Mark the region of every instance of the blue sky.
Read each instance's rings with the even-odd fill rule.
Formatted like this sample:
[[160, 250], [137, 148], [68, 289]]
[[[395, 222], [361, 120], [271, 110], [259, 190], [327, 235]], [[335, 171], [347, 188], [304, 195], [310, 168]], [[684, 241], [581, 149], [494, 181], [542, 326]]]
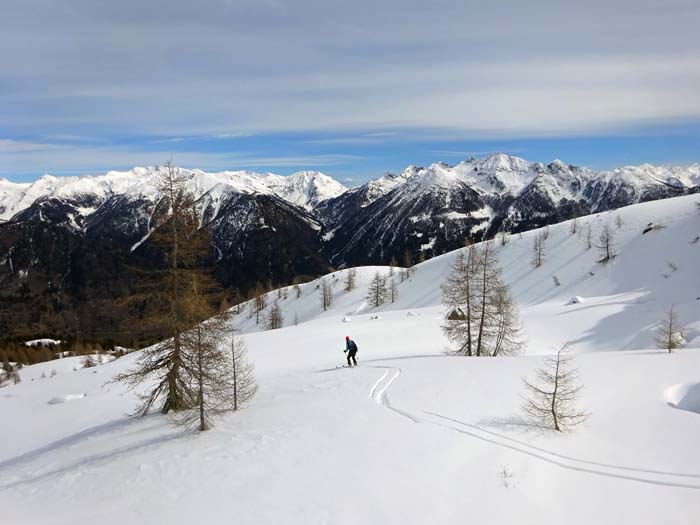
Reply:
[[89, 0], [5, 0], [0, 25], [0, 176], [15, 180], [32, 180], [45, 173], [60, 175], [89, 173], [162, 163], [172, 157], [177, 164], [210, 170], [247, 169], [288, 174], [301, 169], [318, 169], [352, 185], [411, 164], [452, 163], [497, 151], [545, 162], [553, 159], [600, 168], [643, 163], [683, 164], [700, 160], [700, 42], [694, 22], [700, 18], [699, 2], [682, 0], [650, 1], [469, 1], [357, 0], [353, 2], [244, 0], [94, 2]]

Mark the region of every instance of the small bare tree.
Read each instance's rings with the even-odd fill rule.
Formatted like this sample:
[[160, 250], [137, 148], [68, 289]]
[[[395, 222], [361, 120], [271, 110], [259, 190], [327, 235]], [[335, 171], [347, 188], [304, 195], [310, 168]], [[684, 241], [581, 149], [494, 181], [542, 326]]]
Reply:
[[410, 271], [413, 264], [413, 260], [412, 256], [411, 251], [407, 249], [404, 253], [403, 260], [403, 264], [404, 266], [402, 274], [402, 280], [410, 278]]
[[377, 307], [381, 306], [385, 301], [387, 297], [386, 278], [377, 271], [370, 284], [367, 297], [371, 305]]
[[511, 295], [507, 285], [502, 284], [496, 288], [493, 297], [493, 328], [492, 326], [493, 338], [491, 355], [495, 357], [500, 355], [507, 356], [519, 353], [523, 344], [522, 331], [517, 307]]
[[395, 279], [393, 277], [390, 279], [389, 290], [389, 296], [392, 304], [393, 303], [398, 299], [399, 294], [398, 289], [398, 285]]
[[389, 263], [389, 267], [390, 267], [389, 271], [389, 275], [392, 276], [394, 275], [395, 269], [398, 265], [398, 262], [395, 257], [392, 256]]
[[319, 296], [323, 310], [326, 311], [331, 306], [332, 302], [332, 287], [326, 279], [321, 279], [319, 290]]
[[598, 239], [599, 243], [595, 246], [600, 250], [601, 258], [598, 262], [606, 263], [616, 256], [615, 249], [615, 234], [609, 222], [605, 222]]
[[577, 370], [571, 366], [572, 356], [567, 353], [567, 344], [559, 349], [556, 355], [545, 358], [544, 366], [536, 370], [536, 383], [523, 380], [527, 390], [527, 395], [523, 397], [522, 407], [525, 413], [533, 419], [538, 425], [552, 428], [557, 431], [568, 430], [581, 423], [588, 417], [588, 413], [580, 409], [576, 405], [582, 386], [579, 379]]
[[543, 232], [538, 232], [538, 234], [534, 237], [533, 242], [533, 252], [531, 261], [531, 265], [535, 268], [539, 267], [543, 264], [544, 260], [545, 242], [546, 237], [544, 236]]
[[589, 221], [585, 226], [584, 233], [584, 239], [586, 246], [587, 250], [592, 248], [592, 227]]
[[656, 344], [658, 348], [665, 349], [670, 353], [675, 349], [680, 347], [684, 341], [683, 330], [676, 311], [673, 304], [659, 322], [656, 332]]
[[281, 328], [283, 326], [284, 320], [281, 308], [279, 305], [278, 301], [275, 301], [271, 307], [268, 313], [266, 322], [266, 326], [268, 330], [272, 330]]
[[256, 324], [259, 324], [260, 318], [260, 314], [267, 306], [267, 296], [266, 291], [262, 284], [259, 282], [257, 282], [253, 292], [254, 298], [252, 305], [253, 311], [256, 317]]
[[459, 348], [455, 351], [456, 355], [472, 356], [475, 340], [476, 328], [475, 324], [477, 303], [477, 260], [478, 254], [477, 250], [472, 244], [466, 248], [466, 254], [460, 250], [446, 278], [441, 287], [443, 304], [449, 309], [449, 315], [442, 327], [443, 332], [449, 340], [458, 344]]
[[[233, 402], [233, 380], [232, 369], [226, 356], [225, 349], [220, 343], [226, 332], [228, 315], [220, 315], [199, 324], [183, 335], [183, 354], [182, 367], [188, 378], [187, 390], [189, 405], [178, 417], [178, 423], [197, 427], [200, 432], [210, 429], [214, 419], [234, 409]], [[202, 308], [208, 308], [202, 301]]]
[[615, 222], [617, 229], [621, 229], [624, 223], [622, 218], [620, 214], [618, 213], [616, 216]]
[[350, 268], [346, 273], [345, 280], [344, 285], [345, 283], [345, 292], [349, 292], [356, 288], [356, 275], [357, 271], [356, 268]]
[[570, 233], [573, 235], [577, 233], [579, 231], [577, 218], [575, 218], [571, 221], [570, 226]]
[[501, 246], [505, 246], [508, 242], [508, 236], [509, 238], [508, 232], [506, 228], [506, 221], [504, 220], [500, 227], [498, 237], [499, 235], [499, 241], [501, 245]]
[[245, 341], [242, 337], [236, 337], [234, 332], [231, 337], [230, 347], [231, 351], [232, 383], [233, 387], [232, 398], [234, 410], [238, 410], [251, 399], [253, 398], [257, 391], [257, 385], [254, 372], [254, 366], [247, 360], [247, 347]]

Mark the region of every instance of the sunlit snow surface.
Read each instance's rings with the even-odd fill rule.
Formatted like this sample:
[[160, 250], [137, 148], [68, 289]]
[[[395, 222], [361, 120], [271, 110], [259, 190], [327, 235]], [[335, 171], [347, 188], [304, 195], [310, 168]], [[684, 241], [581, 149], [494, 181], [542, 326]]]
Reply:
[[[444, 314], [439, 287], [456, 253], [445, 254], [416, 267], [409, 280], [399, 284], [399, 301], [374, 309], [365, 298], [368, 282], [381, 267], [359, 268], [356, 291], [343, 291], [344, 271], [325, 277], [334, 284], [332, 309], [322, 312], [315, 281], [301, 286], [301, 299], [291, 287], [279, 302], [286, 320], [284, 329], [263, 332], [247, 312], [238, 315], [234, 324], [246, 334], [250, 356], [256, 367], [261, 390], [249, 407], [220, 421], [215, 429], [198, 436], [172, 425], [159, 413], [142, 419], [129, 418], [138, 394], [108, 380], [133, 365], [137, 353], [93, 368], [75, 370], [80, 358], [69, 358], [24, 368], [21, 384], [0, 389], [3, 441], [0, 451], [0, 500], [4, 523], [175, 523], [334, 523], [453, 523], [622, 524], [694, 523], [700, 515], [700, 415], [696, 411], [700, 364], [700, 241], [698, 195], [636, 205], [619, 210], [623, 226], [615, 228], [618, 256], [606, 265], [597, 262], [600, 253], [570, 232], [570, 222], [550, 227], [543, 266], [533, 270], [529, 263], [534, 231], [511, 237], [506, 245], [494, 244], [506, 277], [520, 306], [527, 342], [522, 357], [487, 359], [447, 357], [440, 327]], [[589, 420], [573, 433], [557, 434], [531, 426], [519, 411], [522, 378], [531, 377], [543, 356], [570, 341], [584, 386], [580, 405], [591, 413]], [[687, 346], [671, 354], [653, 348], [654, 324], [672, 303], [686, 327]], [[341, 368], [345, 335], [358, 342], [358, 369]], [[592, 223], [594, 244], [603, 221], [615, 221], [616, 212], [578, 219], [579, 228]], [[665, 226], [642, 235], [647, 223]]]

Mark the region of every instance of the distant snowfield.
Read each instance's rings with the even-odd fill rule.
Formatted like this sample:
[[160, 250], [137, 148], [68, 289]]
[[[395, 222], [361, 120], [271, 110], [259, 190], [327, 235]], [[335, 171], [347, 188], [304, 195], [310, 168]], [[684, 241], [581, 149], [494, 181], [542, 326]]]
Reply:
[[[512, 237], [505, 246], [495, 245], [508, 281], [518, 302], [528, 342], [523, 355], [504, 359], [445, 357], [448, 345], [439, 328], [444, 316], [439, 286], [456, 254], [446, 254], [418, 266], [409, 280], [399, 285], [400, 300], [377, 309], [369, 308], [364, 297], [369, 280], [379, 267], [358, 269], [358, 290], [343, 292], [344, 270], [326, 278], [335, 283], [332, 309], [322, 313], [315, 282], [303, 285], [300, 299], [290, 287], [287, 299], [280, 299], [286, 327], [264, 333], [245, 312], [234, 323], [246, 336], [261, 388], [251, 406], [220, 421], [216, 428], [200, 436], [172, 426], [159, 413], [139, 420], [126, 415], [135, 407], [137, 394], [107, 380], [134, 364], [135, 354], [93, 368], [76, 370], [78, 357], [26, 367], [21, 384], [0, 389], [0, 416], [5, 430], [0, 455], [0, 503], [6, 523], [276, 523], [515, 523], [620, 524], [693, 523], [700, 515], [700, 386], [700, 257], [698, 195], [632, 206], [618, 211], [624, 223], [617, 233], [619, 255], [608, 265], [597, 264], [598, 252], [570, 232], [570, 223], [550, 227], [543, 266], [533, 271], [529, 264], [533, 232]], [[522, 378], [530, 377], [543, 358], [567, 341], [571, 344], [584, 385], [581, 406], [592, 413], [588, 421], [573, 433], [557, 434], [530, 426], [519, 411]], [[687, 346], [671, 355], [653, 348], [654, 323], [674, 303], [686, 328]], [[345, 334], [359, 344], [358, 369], [341, 368]], [[613, 221], [618, 212], [578, 219], [579, 228], [591, 221], [594, 244], [603, 221]], [[665, 226], [641, 235], [648, 222]]]

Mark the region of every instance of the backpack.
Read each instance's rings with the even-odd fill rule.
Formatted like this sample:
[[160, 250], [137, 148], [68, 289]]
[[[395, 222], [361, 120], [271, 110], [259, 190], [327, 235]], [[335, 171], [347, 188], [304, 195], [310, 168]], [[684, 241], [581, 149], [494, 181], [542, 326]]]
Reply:
[[357, 353], [358, 349], [358, 347], [354, 341], [352, 340], [351, 339], [349, 343], [350, 347], [350, 350], [356, 353]]

